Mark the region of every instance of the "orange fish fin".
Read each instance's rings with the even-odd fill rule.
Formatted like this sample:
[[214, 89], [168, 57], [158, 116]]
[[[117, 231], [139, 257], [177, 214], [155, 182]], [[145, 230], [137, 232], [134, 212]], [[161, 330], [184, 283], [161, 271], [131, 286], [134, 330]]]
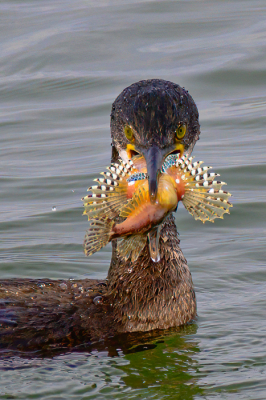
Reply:
[[103, 220], [92, 220], [90, 225], [90, 229], [86, 233], [83, 245], [85, 254], [88, 256], [98, 251], [108, 243], [111, 239], [111, 232], [115, 222], [109, 219]]
[[117, 249], [119, 256], [125, 260], [128, 260], [130, 257], [132, 262], [135, 262], [138, 258], [140, 254], [145, 246], [147, 242], [147, 235], [133, 235], [126, 237], [118, 241], [117, 245]]
[[140, 211], [145, 204], [150, 201], [149, 197], [148, 184], [146, 180], [136, 191], [133, 195], [132, 199], [126, 204], [124, 206], [121, 210], [119, 215], [123, 218], [127, 218], [130, 215], [137, 211]]

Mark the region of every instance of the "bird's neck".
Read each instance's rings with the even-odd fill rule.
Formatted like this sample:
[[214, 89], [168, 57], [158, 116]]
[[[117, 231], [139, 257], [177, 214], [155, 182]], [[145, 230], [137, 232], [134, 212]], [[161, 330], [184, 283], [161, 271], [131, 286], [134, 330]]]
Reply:
[[120, 259], [116, 251], [116, 244], [114, 240], [112, 259], [108, 275], [108, 299], [113, 307], [115, 320], [121, 328], [121, 332], [145, 331], [155, 329], [165, 329], [174, 326], [181, 325], [190, 321], [196, 316], [196, 302], [191, 275], [185, 258], [179, 246], [179, 241], [173, 215], [170, 215], [164, 222], [160, 235], [160, 253], [161, 259], [158, 263], [154, 263], [150, 257], [149, 250], [147, 244], [135, 263]]

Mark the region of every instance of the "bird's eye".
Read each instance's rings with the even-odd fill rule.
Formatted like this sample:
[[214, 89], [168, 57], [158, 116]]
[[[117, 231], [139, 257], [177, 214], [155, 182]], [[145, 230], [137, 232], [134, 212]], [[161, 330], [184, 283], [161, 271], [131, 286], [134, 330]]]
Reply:
[[129, 141], [133, 141], [134, 140], [134, 136], [133, 129], [128, 125], [127, 124], [124, 128], [124, 132], [126, 137]]
[[177, 139], [181, 139], [185, 136], [186, 132], [187, 129], [186, 124], [183, 124], [179, 126], [176, 130], [176, 135]]

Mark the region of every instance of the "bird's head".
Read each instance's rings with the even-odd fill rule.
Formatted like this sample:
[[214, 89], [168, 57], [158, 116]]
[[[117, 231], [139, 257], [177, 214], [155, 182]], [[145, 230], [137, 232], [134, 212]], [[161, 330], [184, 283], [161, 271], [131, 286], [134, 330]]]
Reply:
[[113, 152], [113, 160], [119, 156], [125, 161], [137, 154], [143, 155], [146, 161], [149, 180], [149, 190], [151, 202], [155, 202], [157, 193], [157, 180], [159, 171], [166, 157], [170, 154], [180, 153], [180, 156], [191, 153], [195, 144], [199, 137], [200, 129], [198, 118], [198, 110], [192, 98], [185, 89], [174, 83], [158, 79], [152, 79], [135, 83], [123, 90], [121, 94], [117, 97], [112, 106], [111, 119], [111, 129]]

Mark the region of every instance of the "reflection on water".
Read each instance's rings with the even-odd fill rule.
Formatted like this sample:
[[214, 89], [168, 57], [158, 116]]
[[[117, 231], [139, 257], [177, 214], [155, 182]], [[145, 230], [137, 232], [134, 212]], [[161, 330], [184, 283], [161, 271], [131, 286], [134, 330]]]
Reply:
[[[22, 393], [24, 395], [38, 391], [40, 396], [55, 395], [61, 386], [61, 381], [67, 373], [69, 383], [66, 383], [66, 392], [70, 395], [87, 395], [92, 394], [113, 396], [112, 398], [122, 398], [125, 394], [131, 398], [145, 396], [148, 390], [149, 398], [162, 398], [193, 399], [195, 394], [203, 394], [204, 390], [198, 385], [196, 374], [199, 367], [198, 363], [195, 359], [195, 354], [200, 352], [196, 338], [189, 338], [197, 333], [197, 325], [193, 324], [188, 326], [163, 332], [140, 334], [122, 335], [100, 351], [84, 348], [68, 354], [50, 356], [46, 354], [44, 359], [36, 354], [7, 357], [0, 360], [1, 377], [3, 381], [2, 390], [9, 394], [11, 383], [14, 394]], [[33, 367], [35, 379], [30, 384], [28, 380]], [[40, 382], [41, 378], [50, 388], [41, 387]], [[79, 383], [75, 382], [79, 373]], [[3, 384], [7, 381], [8, 385]]]
[[[123, 378], [126, 385], [134, 389], [140, 395], [145, 393], [145, 389], [149, 387], [149, 396], [152, 398], [180, 398], [193, 399], [195, 394], [204, 394], [203, 389], [199, 387], [196, 376], [196, 372], [198, 368], [198, 364], [194, 357], [196, 353], [200, 351], [198, 343], [195, 339], [190, 340], [189, 335], [195, 335], [198, 327], [194, 324], [187, 327], [183, 328], [179, 334], [173, 333], [168, 335], [164, 334], [150, 345], [146, 344], [138, 345], [126, 353], [125, 359], [131, 362], [127, 365], [119, 368], [127, 374]], [[137, 352], [147, 350], [140, 356]], [[186, 333], [187, 337], [183, 336]]]

